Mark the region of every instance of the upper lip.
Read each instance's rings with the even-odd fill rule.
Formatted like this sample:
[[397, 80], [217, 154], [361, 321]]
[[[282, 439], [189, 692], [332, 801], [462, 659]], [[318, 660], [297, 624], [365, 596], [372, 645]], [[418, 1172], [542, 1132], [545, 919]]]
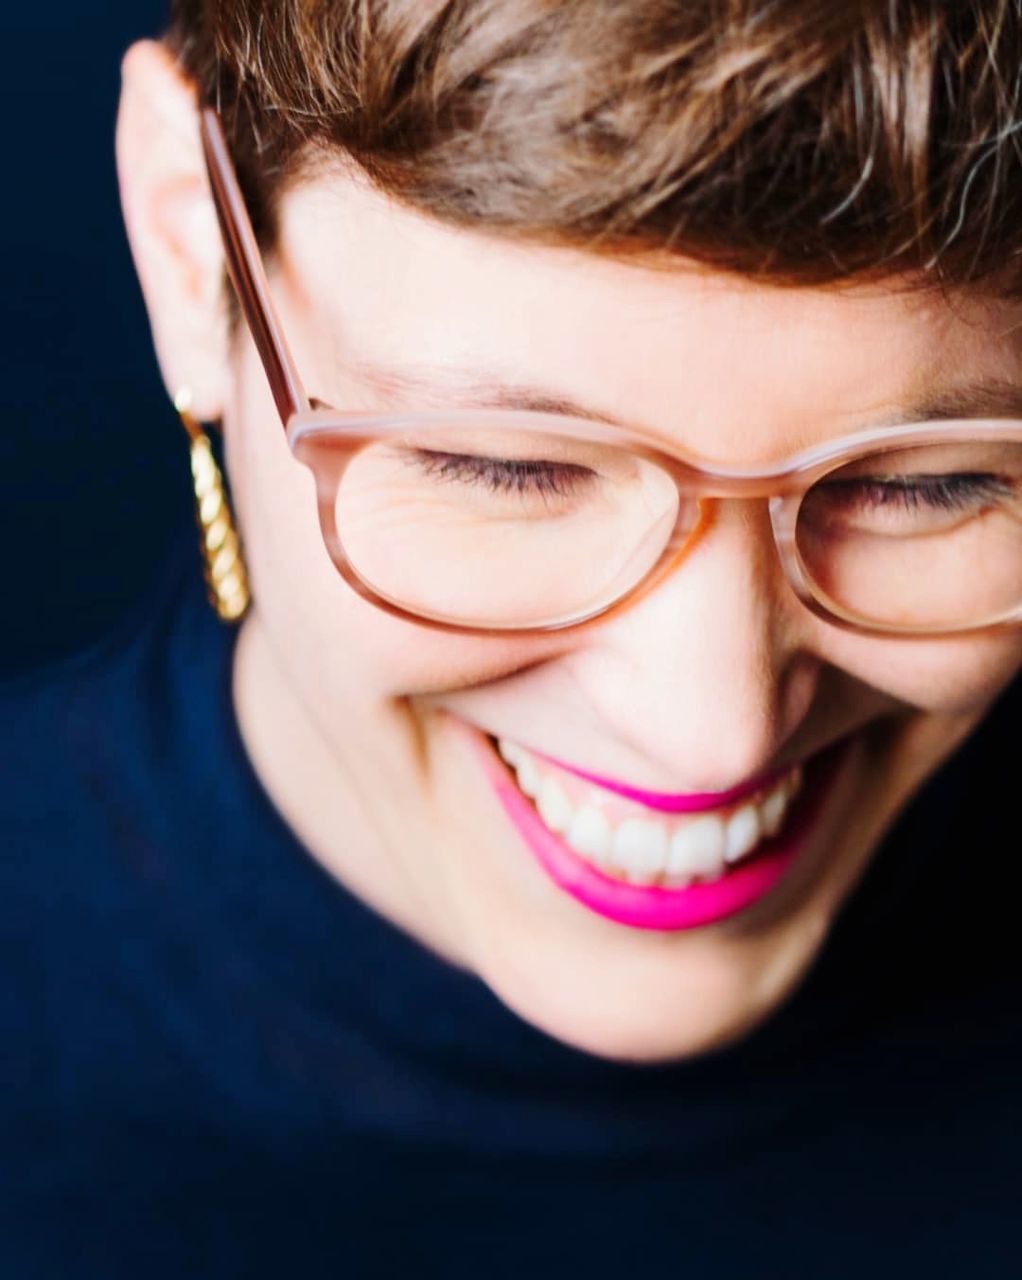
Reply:
[[603, 776], [562, 761], [541, 752], [526, 748], [538, 757], [601, 788], [637, 802], [650, 809], [670, 813], [692, 813], [728, 806], [766, 789], [792, 769], [793, 764], [771, 770], [724, 791], [688, 793], [670, 793], [649, 790]]

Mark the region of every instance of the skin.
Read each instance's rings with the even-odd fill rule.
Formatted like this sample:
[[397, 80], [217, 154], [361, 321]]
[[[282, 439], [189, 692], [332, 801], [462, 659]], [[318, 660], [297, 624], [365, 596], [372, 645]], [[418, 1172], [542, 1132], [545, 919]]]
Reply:
[[[444, 635], [386, 615], [351, 593], [329, 562], [318, 528], [311, 474], [292, 459], [247, 332], [230, 341], [223, 304], [221, 248], [199, 153], [194, 95], [157, 44], [137, 44], [127, 55], [117, 144], [125, 216], [168, 393], [188, 384], [201, 418], [221, 421], [255, 599], [237, 642], [233, 697], [244, 741], [266, 790], [312, 856], [372, 908], [455, 965], [476, 973], [517, 1014], [558, 1039], [603, 1058], [649, 1062], [701, 1054], [733, 1042], [768, 1017], [797, 987], [895, 815], [976, 726], [1022, 663], [1020, 634], [909, 641], [852, 635], [811, 616], [793, 596], [777, 565], [763, 502], [721, 502], [713, 526], [676, 574], [626, 612], [583, 632], [531, 639]], [[415, 410], [454, 403], [457, 367], [571, 396], [723, 465], [750, 465], [890, 420], [936, 389], [983, 377], [1022, 384], [1018, 317], [1006, 303], [880, 288], [782, 289], [722, 276], [678, 260], [669, 270], [450, 229], [381, 197], [340, 161], [286, 193], [272, 288], [309, 393], [342, 408]], [[855, 744], [804, 868], [783, 893], [735, 918], [688, 932], [650, 933], [603, 920], [557, 889], [525, 850], [451, 715], [584, 768], [654, 791], [716, 791], [801, 759], [850, 732]], [[428, 383], [415, 396], [372, 372], [380, 365], [414, 371]]]

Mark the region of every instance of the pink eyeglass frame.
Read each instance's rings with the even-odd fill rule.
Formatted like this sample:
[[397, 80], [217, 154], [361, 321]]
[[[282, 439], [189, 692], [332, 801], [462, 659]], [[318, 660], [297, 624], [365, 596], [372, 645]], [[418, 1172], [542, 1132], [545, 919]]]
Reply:
[[[824, 598], [805, 571], [796, 544], [797, 515], [805, 491], [829, 472], [860, 457], [910, 445], [926, 445], [971, 438], [1022, 441], [1022, 419], [965, 419], [905, 424], [867, 430], [801, 452], [768, 469], [709, 469], [663, 449], [643, 433], [569, 415], [518, 410], [457, 410], [398, 415], [369, 415], [336, 409], [308, 396], [287, 342], [270, 293], [266, 272], [217, 113], [207, 106], [200, 111], [200, 132], [213, 198], [223, 238], [228, 273], [263, 366], [291, 451], [316, 477], [320, 525], [327, 549], [340, 575], [361, 597], [392, 615], [442, 631], [491, 635], [538, 635], [583, 628], [621, 613], [654, 589], [679, 565], [712, 522], [710, 498], [766, 499], [781, 568], [797, 597], [813, 614], [841, 628], [860, 634], [910, 638], [986, 634], [1022, 626], [1022, 605], [987, 623], [953, 628], [897, 627], [860, 618]], [[626, 448], [669, 474], [678, 486], [680, 499], [697, 496], [699, 512], [695, 527], [680, 524], [686, 505], [679, 500], [679, 521], [658, 560], [624, 595], [588, 615], [538, 626], [504, 627], [451, 622], [416, 613], [377, 593], [350, 565], [336, 528], [336, 495], [346, 467], [357, 452], [375, 441], [433, 423], [494, 428], [524, 428]]]

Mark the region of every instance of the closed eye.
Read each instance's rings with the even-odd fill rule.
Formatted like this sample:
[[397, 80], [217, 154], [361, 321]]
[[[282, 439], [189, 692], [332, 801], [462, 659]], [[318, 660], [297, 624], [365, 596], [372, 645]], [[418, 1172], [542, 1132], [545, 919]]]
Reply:
[[584, 489], [597, 475], [589, 468], [578, 464], [529, 459], [513, 459], [416, 449], [409, 456], [426, 474], [449, 482], [483, 486], [492, 493], [506, 494], [572, 496]]
[[852, 507], [917, 510], [921, 507], [948, 512], [975, 510], [992, 501], [1012, 496], [1015, 487], [999, 476], [985, 473], [954, 473], [883, 477], [861, 476], [824, 482], [820, 487], [828, 496], [843, 499]]

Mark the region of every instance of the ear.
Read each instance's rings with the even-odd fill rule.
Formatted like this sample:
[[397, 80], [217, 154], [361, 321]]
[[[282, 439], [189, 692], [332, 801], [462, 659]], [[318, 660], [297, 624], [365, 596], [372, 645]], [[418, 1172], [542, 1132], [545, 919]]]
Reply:
[[116, 152], [122, 207], [133, 257], [147, 307], [156, 351], [168, 393], [172, 398], [183, 386], [191, 390], [192, 410], [201, 421], [222, 417], [228, 380], [229, 340], [223, 292], [224, 261], [216, 216], [209, 190], [199, 133], [196, 89], [182, 74], [164, 45], [145, 40], [132, 46], [123, 60], [121, 97], [116, 130]]

